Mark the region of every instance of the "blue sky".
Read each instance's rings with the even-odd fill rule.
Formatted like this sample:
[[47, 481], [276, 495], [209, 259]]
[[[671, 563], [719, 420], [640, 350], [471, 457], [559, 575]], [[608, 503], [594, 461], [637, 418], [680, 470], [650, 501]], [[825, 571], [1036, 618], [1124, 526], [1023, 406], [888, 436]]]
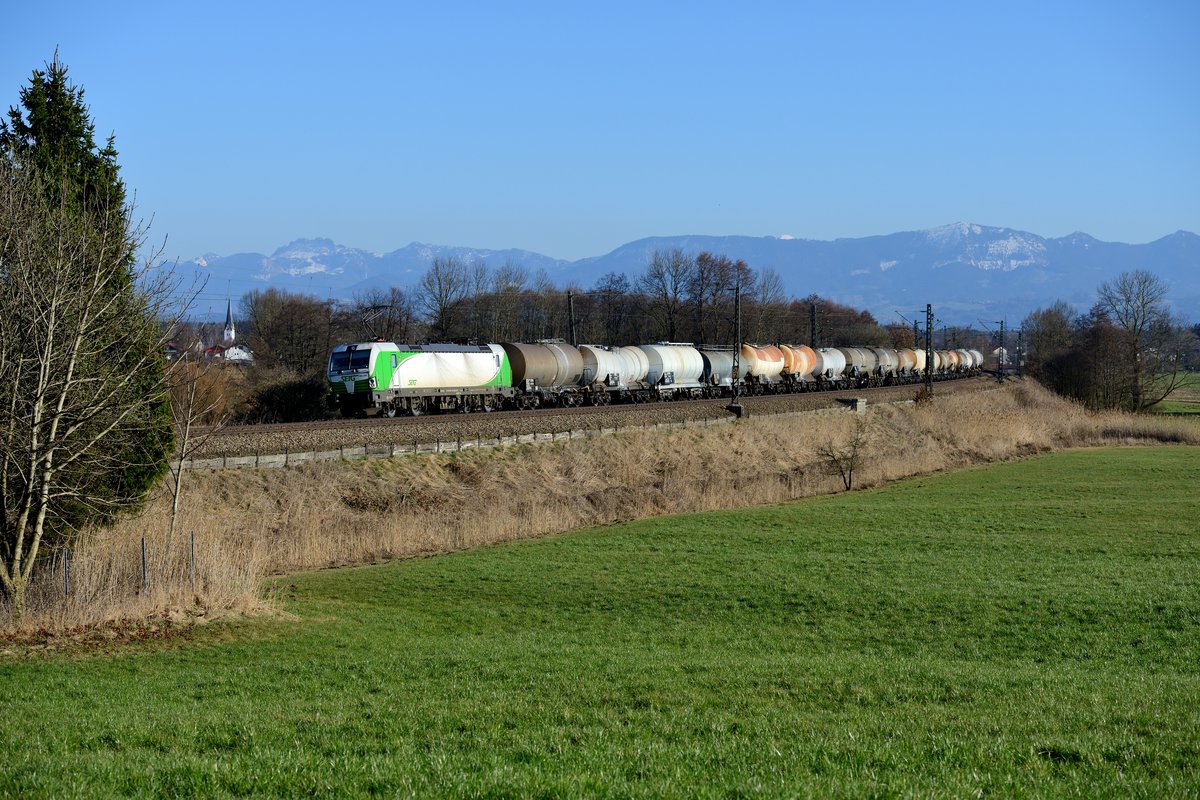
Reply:
[[115, 132], [125, 179], [172, 256], [271, 250], [297, 237], [326, 236], [344, 244], [386, 252], [414, 241], [492, 248], [520, 247], [567, 259], [596, 255], [643, 236], [683, 234], [779, 234], [824, 239], [919, 229], [961, 220], [1060, 236], [1080, 229], [1106, 240], [1146, 242], [1180, 229], [1200, 229], [1200, 3], [795, 3], [348, 3], [241, 3], [22, 3], [6, 10], [0, 41], [0, 106], [14, 105], [20, 85], [58, 49], [84, 88], [100, 133]]

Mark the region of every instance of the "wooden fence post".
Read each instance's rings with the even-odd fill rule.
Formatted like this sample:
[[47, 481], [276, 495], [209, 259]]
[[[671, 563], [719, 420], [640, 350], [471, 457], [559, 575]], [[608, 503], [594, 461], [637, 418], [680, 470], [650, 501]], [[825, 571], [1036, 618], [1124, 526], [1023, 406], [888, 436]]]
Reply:
[[149, 581], [147, 563], [147, 550], [145, 537], [141, 537], [141, 554], [142, 584], [142, 591], [143, 595], [148, 594], [149, 588]]

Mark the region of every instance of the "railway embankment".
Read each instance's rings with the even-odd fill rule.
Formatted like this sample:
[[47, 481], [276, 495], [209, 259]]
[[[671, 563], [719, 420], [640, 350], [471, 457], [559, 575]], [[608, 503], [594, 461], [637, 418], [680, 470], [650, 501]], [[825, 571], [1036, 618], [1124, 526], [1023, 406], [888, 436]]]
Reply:
[[[226, 427], [206, 436], [189, 461], [201, 468], [262, 467], [356, 457], [454, 451], [458, 449], [579, 438], [601, 432], [717, 425], [733, 421], [727, 398], [592, 408], [543, 409], [539, 411], [436, 415], [412, 418], [376, 418], [279, 425], [251, 425]], [[741, 403], [751, 418], [828, 411], [844, 411], [846, 397], [864, 397], [869, 404], [906, 402], [914, 399], [920, 386], [906, 385], [848, 391], [756, 396], [742, 398]], [[986, 376], [936, 383], [935, 392], [938, 399], [995, 390], [997, 383]]]
[[[284, 469], [188, 470], [174, 536], [168, 535], [172, 499], [164, 492], [143, 513], [112, 528], [85, 533], [70, 553], [70, 591], [64, 594], [61, 562], [47, 564], [34, 599], [30, 624], [57, 626], [91, 624], [116, 617], [142, 617], [171, 608], [206, 614], [215, 609], [259, 608], [264, 575], [434, 554], [656, 515], [749, 507], [845, 490], [842, 479], [824, 453], [860, 442], [853, 487], [867, 488], [900, 478], [1073, 447], [1157, 443], [1200, 444], [1200, 427], [1178, 420], [1089, 413], [1031, 383], [981, 384], [977, 390], [939, 393], [933, 403], [869, 402], [866, 413], [764, 413], [761, 408], [737, 423], [628, 427], [612, 435], [578, 438], [570, 436], [494, 448], [467, 448], [457, 452], [421, 452], [388, 458], [314, 460]], [[692, 413], [680, 405], [651, 409], [663, 413]]]

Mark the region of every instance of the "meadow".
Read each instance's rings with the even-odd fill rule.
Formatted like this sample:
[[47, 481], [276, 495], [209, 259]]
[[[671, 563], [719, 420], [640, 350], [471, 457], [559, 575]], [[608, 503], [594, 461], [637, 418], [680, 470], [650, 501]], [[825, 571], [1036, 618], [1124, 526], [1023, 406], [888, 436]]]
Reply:
[[442, 556], [275, 578], [277, 617], [214, 623], [177, 640], [0, 659], [5, 746], [0, 754], [0, 795], [384, 794], [478, 796], [1050, 796], [1195, 797], [1200, 790], [1200, 494], [1200, 450], [1193, 446], [1080, 450], [905, 480], [882, 487], [754, 509], [661, 517], [532, 541], [508, 542]]

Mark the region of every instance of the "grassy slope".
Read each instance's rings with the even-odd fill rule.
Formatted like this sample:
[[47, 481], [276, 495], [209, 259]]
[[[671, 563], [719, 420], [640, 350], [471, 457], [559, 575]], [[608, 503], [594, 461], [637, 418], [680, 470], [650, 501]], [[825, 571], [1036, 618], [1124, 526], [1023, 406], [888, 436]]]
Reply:
[[203, 633], [191, 643], [97, 656], [0, 663], [5, 748], [0, 753], [0, 794], [399, 792], [508, 795], [646, 795], [971, 793], [1195, 796], [1200, 787], [1200, 534], [1200, 452], [1193, 447], [1074, 452], [769, 509], [661, 519], [432, 559], [290, 577], [282, 585], [293, 621], [261, 621]]

